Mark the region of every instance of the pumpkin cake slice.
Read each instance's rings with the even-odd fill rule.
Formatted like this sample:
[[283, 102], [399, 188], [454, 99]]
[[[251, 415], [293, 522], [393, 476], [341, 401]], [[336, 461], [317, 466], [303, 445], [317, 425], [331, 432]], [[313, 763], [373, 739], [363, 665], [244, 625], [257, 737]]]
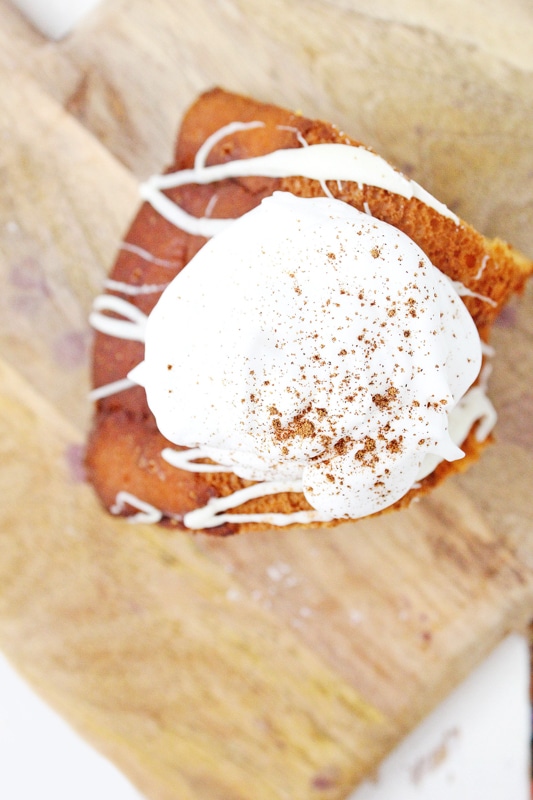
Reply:
[[485, 391], [492, 352], [488, 343], [491, 326], [510, 296], [522, 290], [533, 269], [533, 263], [501, 240], [486, 238], [372, 151], [326, 122], [311, 120], [286, 110], [216, 89], [201, 96], [184, 117], [173, 164], [165, 174], [150, 178], [140, 189], [144, 201], [122, 245], [103, 294], [96, 298], [90, 320], [95, 330], [92, 379], [95, 414], [87, 452], [88, 476], [108, 511], [139, 521], [224, 535], [281, 526], [329, 525], [403, 507], [476, 459], [489, 440], [497, 416]]

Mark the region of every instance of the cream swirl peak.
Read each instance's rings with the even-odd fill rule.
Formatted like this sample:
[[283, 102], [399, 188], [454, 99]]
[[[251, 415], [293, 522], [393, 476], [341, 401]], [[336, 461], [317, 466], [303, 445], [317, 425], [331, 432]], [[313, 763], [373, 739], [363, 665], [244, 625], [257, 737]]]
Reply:
[[164, 292], [147, 320], [145, 359], [129, 376], [145, 387], [148, 403], [164, 436], [175, 444], [195, 448], [246, 480], [294, 483], [301, 487], [308, 503], [321, 514], [335, 518], [366, 516], [392, 504], [411, 489], [429, 456], [452, 461], [464, 455], [448, 433], [449, 415], [479, 374], [482, 348], [474, 322], [449, 279], [436, 269], [413, 241], [397, 229], [332, 198], [303, 199], [279, 191], [209, 240]]

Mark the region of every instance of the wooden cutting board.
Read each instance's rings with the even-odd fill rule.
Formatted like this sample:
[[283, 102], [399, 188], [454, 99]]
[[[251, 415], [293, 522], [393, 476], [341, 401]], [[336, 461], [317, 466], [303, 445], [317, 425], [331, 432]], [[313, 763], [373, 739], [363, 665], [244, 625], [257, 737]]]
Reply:
[[138, 201], [137, 181], [168, 163], [180, 116], [197, 93], [215, 84], [330, 119], [378, 149], [489, 235], [500, 234], [533, 256], [532, 12], [517, 0], [500, 9], [488, 4], [450, 0], [445, 8], [411, 0], [398, 12], [393, 0], [314, 0], [308, 3], [190, 0], [106, 0], [71, 37], [54, 45], [42, 39], [0, 0], [0, 211], [2, 288], [0, 307], [0, 647], [43, 697], [127, 774], [147, 797], [162, 800], [338, 800], [373, 771], [390, 748], [450, 691], [509, 630], [522, 630], [533, 616], [533, 426], [533, 292], [507, 310], [493, 336], [497, 354], [490, 388], [500, 416], [496, 442], [477, 466], [402, 513], [326, 531], [279, 531], [221, 541], [128, 524], [105, 515], [83, 479], [82, 452], [88, 421], [88, 313]]

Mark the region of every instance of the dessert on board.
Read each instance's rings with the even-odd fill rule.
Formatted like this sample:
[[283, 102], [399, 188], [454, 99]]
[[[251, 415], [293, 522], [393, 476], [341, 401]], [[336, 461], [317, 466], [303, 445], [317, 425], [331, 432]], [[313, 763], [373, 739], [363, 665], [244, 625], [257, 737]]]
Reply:
[[476, 459], [490, 438], [497, 417], [486, 390], [492, 355], [488, 337], [494, 320], [511, 295], [522, 290], [533, 264], [502, 240], [486, 238], [373, 151], [330, 124], [215, 88], [200, 97], [185, 115], [171, 168], [140, 186], [144, 202], [126, 237], [102, 294], [96, 298], [90, 320], [95, 330], [92, 395], [96, 409], [87, 454], [88, 476], [108, 511], [139, 522], [154, 522], [179, 529], [223, 535], [275, 527], [329, 525], [403, 507]]

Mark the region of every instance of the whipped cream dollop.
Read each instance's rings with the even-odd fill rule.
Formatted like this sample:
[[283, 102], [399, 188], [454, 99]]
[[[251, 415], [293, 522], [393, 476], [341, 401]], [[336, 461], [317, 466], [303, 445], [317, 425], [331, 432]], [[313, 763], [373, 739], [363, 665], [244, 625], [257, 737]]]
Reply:
[[477, 328], [451, 281], [432, 265], [420, 248], [399, 230], [331, 197], [306, 199], [279, 191], [210, 239], [165, 290], [145, 324], [145, 359], [129, 376], [145, 387], [148, 403], [164, 436], [177, 445], [200, 449], [202, 455], [247, 480], [284, 482], [300, 486], [309, 504], [327, 518], [362, 517], [389, 506], [406, 494], [424, 471], [424, 463], [462, 458], [463, 453], [449, 435], [449, 415], [479, 374], [482, 357]]

